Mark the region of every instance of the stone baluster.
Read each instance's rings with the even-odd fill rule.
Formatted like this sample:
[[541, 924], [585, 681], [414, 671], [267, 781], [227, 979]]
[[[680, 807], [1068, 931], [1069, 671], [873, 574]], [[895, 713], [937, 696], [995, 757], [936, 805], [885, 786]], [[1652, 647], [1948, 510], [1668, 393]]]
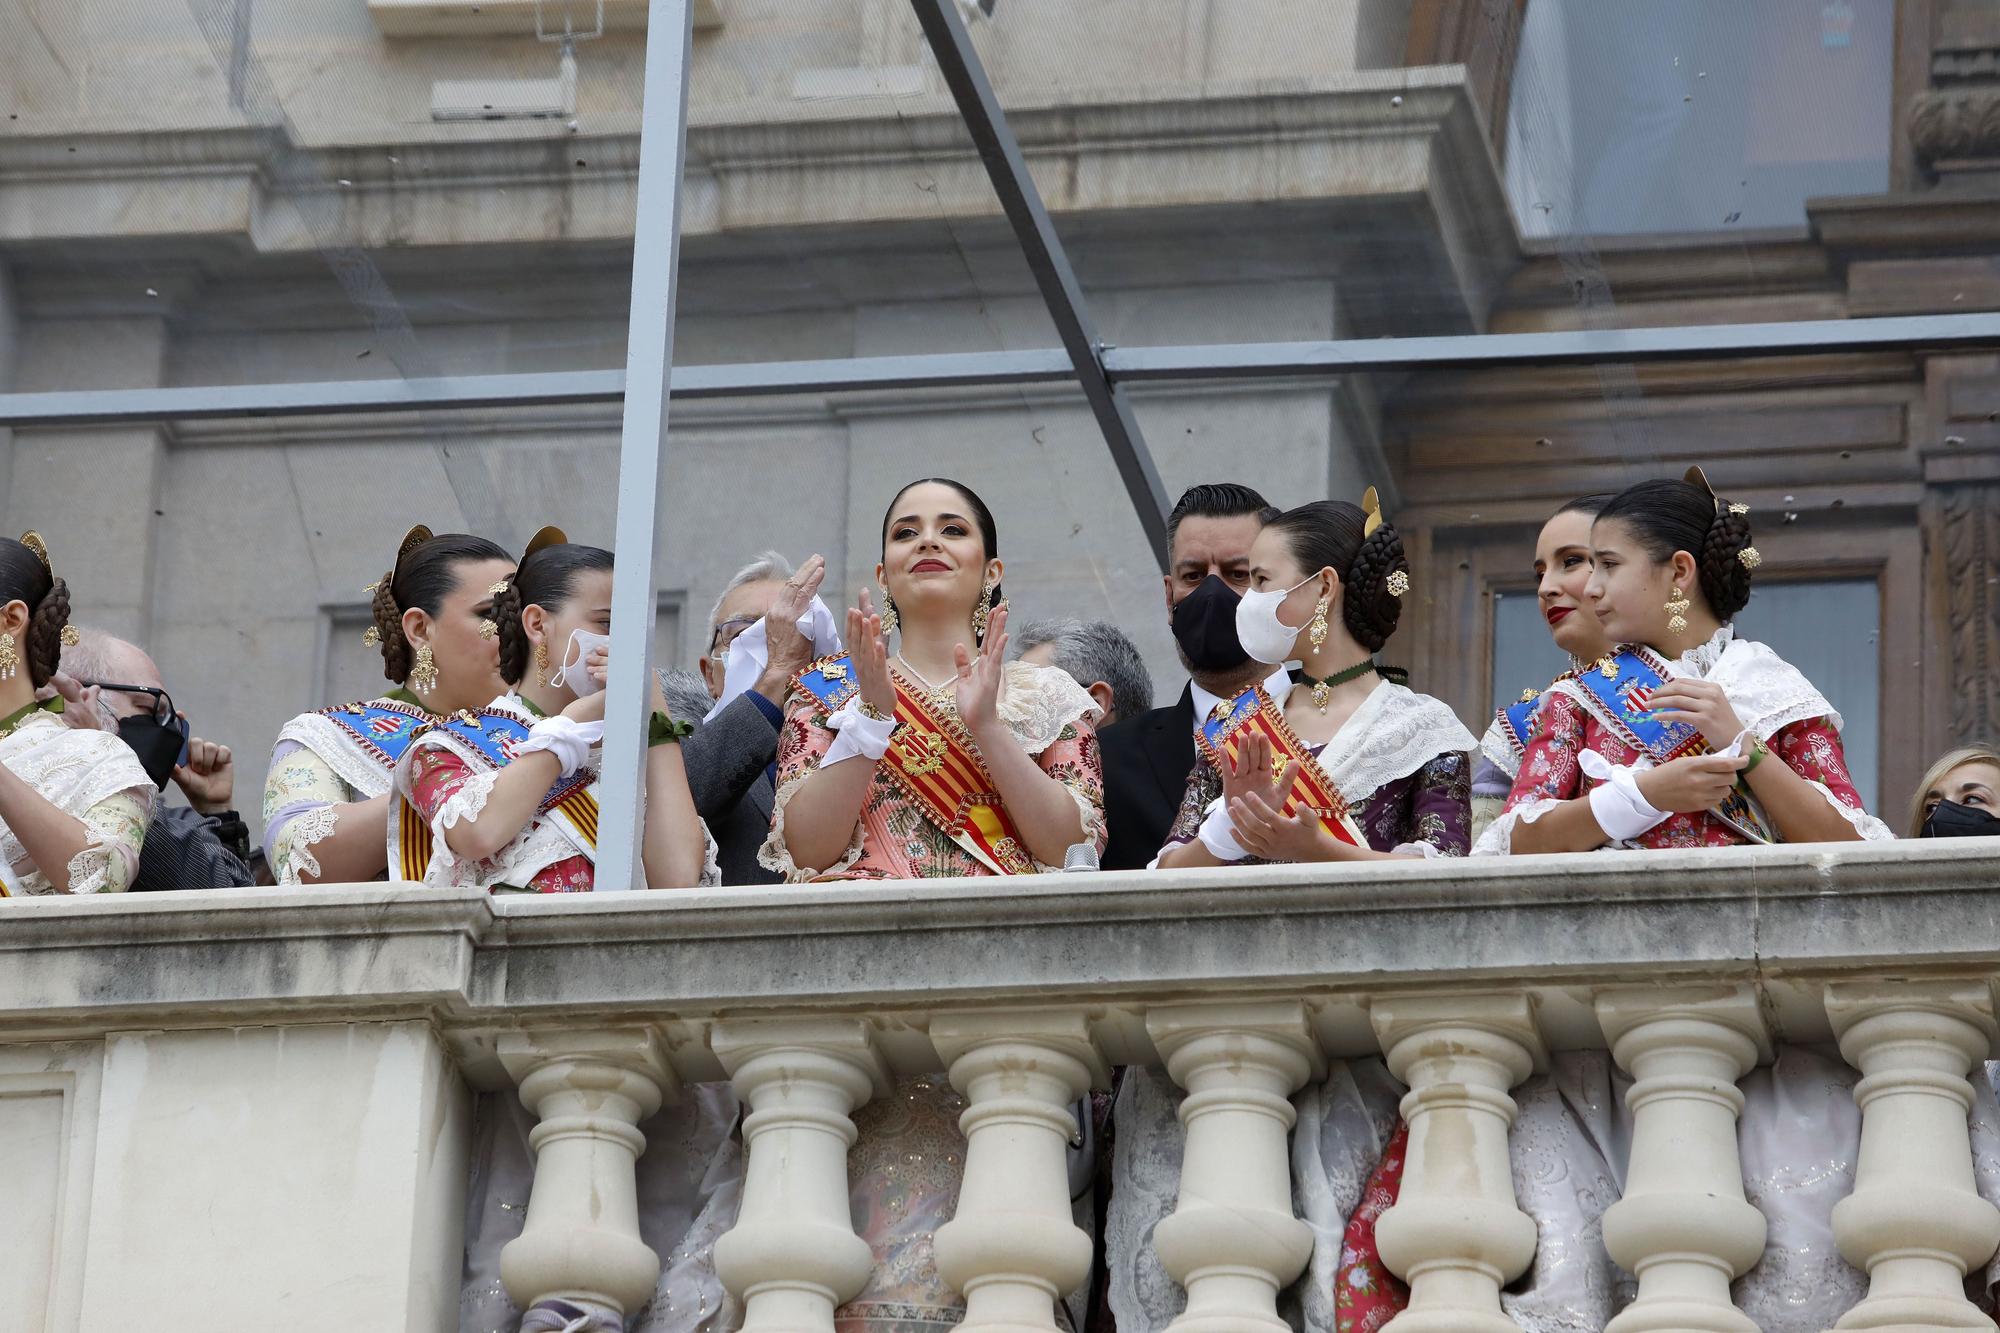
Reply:
[[725, 1285], [745, 1303], [744, 1333], [831, 1333], [835, 1308], [861, 1291], [872, 1268], [871, 1249], [853, 1230], [846, 1155], [858, 1135], [850, 1114], [873, 1097], [888, 1093], [890, 1077], [867, 1024], [860, 1019], [732, 1020], [714, 1025], [710, 1043], [750, 1112], [742, 1125], [748, 1164], [738, 1224], [716, 1242], [716, 1268]]
[[969, 1102], [959, 1121], [967, 1139], [964, 1177], [954, 1217], [935, 1233], [935, 1254], [940, 1275], [967, 1299], [963, 1330], [1055, 1330], [1054, 1303], [1088, 1279], [1093, 1250], [1089, 1235], [1073, 1224], [1066, 1151], [1077, 1126], [1069, 1105], [1093, 1086], [1107, 1087], [1110, 1070], [1080, 1013], [942, 1015], [930, 1023], [930, 1036], [949, 1067], [952, 1084]]
[[1967, 1270], [1988, 1260], [2000, 1243], [2000, 1211], [1980, 1197], [1975, 1188], [1968, 1122], [1973, 1095], [1965, 1074], [1988, 1055], [1996, 1028], [1991, 992], [1985, 982], [1897, 982], [1838, 983], [1827, 986], [1825, 1003], [1845, 1059], [1863, 1074], [1854, 1094], [1863, 1118], [1854, 1192], [1833, 1209], [1834, 1233], [1844, 1258], [1869, 1274], [1869, 1294], [1837, 1322], [1840, 1329], [1993, 1328], [1965, 1298], [1962, 1282]]
[[1730, 1282], [1758, 1263], [1765, 1245], [1766, 1219], [1745, 1197], [1735, 1128], [1745, 1100], [1735, 1081], [1772, 1051], [1755, 995], [1747, 985], [1734, 987], [1621, 989], [1599, 996], [1596, 1009], [1616, 1062], [1636, 1079], [1626, 1098], [1634, 1117], [1633, 1141], [1624, 1193], [1603, 1215], [1603, 1236], [1610, 1255], [1639, 1279], [1638, 1298], [1607, 1325], [1606, 1333], [1757, 1333], [1756, 1324], [1731, 1303]]
[[1187, 1289], [1187, 1306], [1169, 1333], [1241, 1333], [1257, 1329], [1289, 1333], [1276, 1308], [1276, 1294], [1302, 1272], [1311, 1254], [1311, 1231], [1292, 1211], [1288, 1133], [1297, 1118], [1288, 1096], [1325, 1065], [1300, 1002], [1178, 1004], [1150, 1009], [1146, 1025], [1172, 1076], [1188, 1093], [1179, 1112], [1186, 1140], [1177, 1210], [1155, 1227], [1155, 1244], [1164, 1269]]
[[499, 1039], [498, 1054], [526, 1105], [540, 1120], [528, 1139], [535, 1154], [534, 1180], [522, 1233], [501, 1251], [501, 1277], [511, 1299], [524, 1310], [540, 1300], [558, 1299], [610, 1306], [629, 1318], [653, 1295], [661, 1263], [639, 1234], [635, 1166], [646, 1141], [637, 1126], [679, 1089], [658, 1034], [648, 1028], [595, 1031], [507, 1033]]
[[1384, 1000], [1372, 1006], [1372, 1021], [1393, 1073], [1411, 1087], [1400, 1106], [1408, 1127], [1408, 1147], [1398, 1201], [1377, 1220], [1376, 1239], [1384, 1263], [1411, 1286], [1410, 1305], [1387, 1325], [1398, 1333], [1520, 1333], [1500, 1309], [1499, 1289], [1525, 1271], [1535, 1252], [1536, 1228], [1515, 1201], [1507, 1138], [1518, 1109], [1508, 1092], [1547, 1058], [1527, 997], [1484, 995]]

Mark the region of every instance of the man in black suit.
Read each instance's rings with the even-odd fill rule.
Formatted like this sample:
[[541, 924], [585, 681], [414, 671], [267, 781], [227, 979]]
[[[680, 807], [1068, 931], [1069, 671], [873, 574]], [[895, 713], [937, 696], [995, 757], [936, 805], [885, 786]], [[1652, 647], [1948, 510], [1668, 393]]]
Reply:
[[1280, 512], [1255, 491], [1238, 483], [1196, 485], [1181, 496], [1169, 518], [1170, 573], [1164, 578], [1166, 605], [1181, 661], [1192, 679], [1175, 703], [1119, 722], [1100, 732], [1109, 843], [1100, 863], [1105, 870], [1144, 868], [1158, 855], [1181, 803], [1196, 756], [1193, 736], [1196, 720], [1261, 680], [1289, 687], [1288, 673], [1251, 660], [1235, 638], [1234, 605], [1249, 583], [1249, 550], [1261, 527]]

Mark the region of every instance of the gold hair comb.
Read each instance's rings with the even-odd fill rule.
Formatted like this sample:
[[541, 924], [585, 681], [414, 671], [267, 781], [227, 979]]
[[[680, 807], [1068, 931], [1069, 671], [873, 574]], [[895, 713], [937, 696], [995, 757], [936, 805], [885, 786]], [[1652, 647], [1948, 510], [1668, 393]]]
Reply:
[[1379, 497], [1375, 487], [1371, 486], [1365, 490], [1361, 503], [1364, 514], [1364, 538], [1371, 536], [1385, 521], [1380, 511]]
[[48, 549], [44, 540], [38, 532], [31, 530], [23, 533], [19, 542], [36, 555], [45, 568], [52, 570], [52, 565]]

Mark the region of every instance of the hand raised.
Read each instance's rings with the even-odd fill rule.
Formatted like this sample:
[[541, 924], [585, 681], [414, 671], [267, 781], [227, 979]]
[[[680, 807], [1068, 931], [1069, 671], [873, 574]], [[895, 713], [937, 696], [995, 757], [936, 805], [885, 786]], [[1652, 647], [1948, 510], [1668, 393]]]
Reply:
[[815, 553], [787, 580], [764, 618], [768, 654], [766, 675], [774, 679], [781, 689], [812, 661], [813, 641], [798, 630], [797, 623], [808, 611], [826, 576], [826, 563], [823, 556]]
[[955, 647], [954, 659], [957, 670], [954, 695], [959, 714], [975, 735], [998, 723], [997, 702], [1004, 677], [1007, 609], [1001, 606], [992, 611], [984, 638], [975, 657], [962, 643]]
[[884, 715], [893, 715], [896, 702], [895, 686], [888, 667], [889, 656], [879, 614], [873, 606], [868, 589], [864, 587], [860, 593], [857, 606], [847, 612], [847, 643], [857, 686], [862, 701]]

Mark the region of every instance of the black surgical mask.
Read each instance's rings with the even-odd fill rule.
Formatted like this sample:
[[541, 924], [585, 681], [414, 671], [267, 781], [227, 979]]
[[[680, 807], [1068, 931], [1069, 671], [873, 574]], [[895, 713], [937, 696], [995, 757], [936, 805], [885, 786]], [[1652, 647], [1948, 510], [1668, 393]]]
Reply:
[[185, 760], [186, 738], [179, 726], [165, 726], [148, 716], [129, 716], [119, 720], [118, 729], [120, 737], [136, 754], [144, 770], [159, 789], [164, 790], [176, 767]]
[[1940, 801], [1925, 819], [1921, 833], [1922, 837], [1973, 837], [2000, 836], [2000, 819], [1983, 810], [1949, 801]]
[[1173, 608], [1170, 619], [1173, 634], [1190, 668], [1197, 673], [1219, 673], [1237, 670], [1250, 660], [1237, 635], [1236, 613], [1240, 595], [1219, 576], [1211, 574]]

